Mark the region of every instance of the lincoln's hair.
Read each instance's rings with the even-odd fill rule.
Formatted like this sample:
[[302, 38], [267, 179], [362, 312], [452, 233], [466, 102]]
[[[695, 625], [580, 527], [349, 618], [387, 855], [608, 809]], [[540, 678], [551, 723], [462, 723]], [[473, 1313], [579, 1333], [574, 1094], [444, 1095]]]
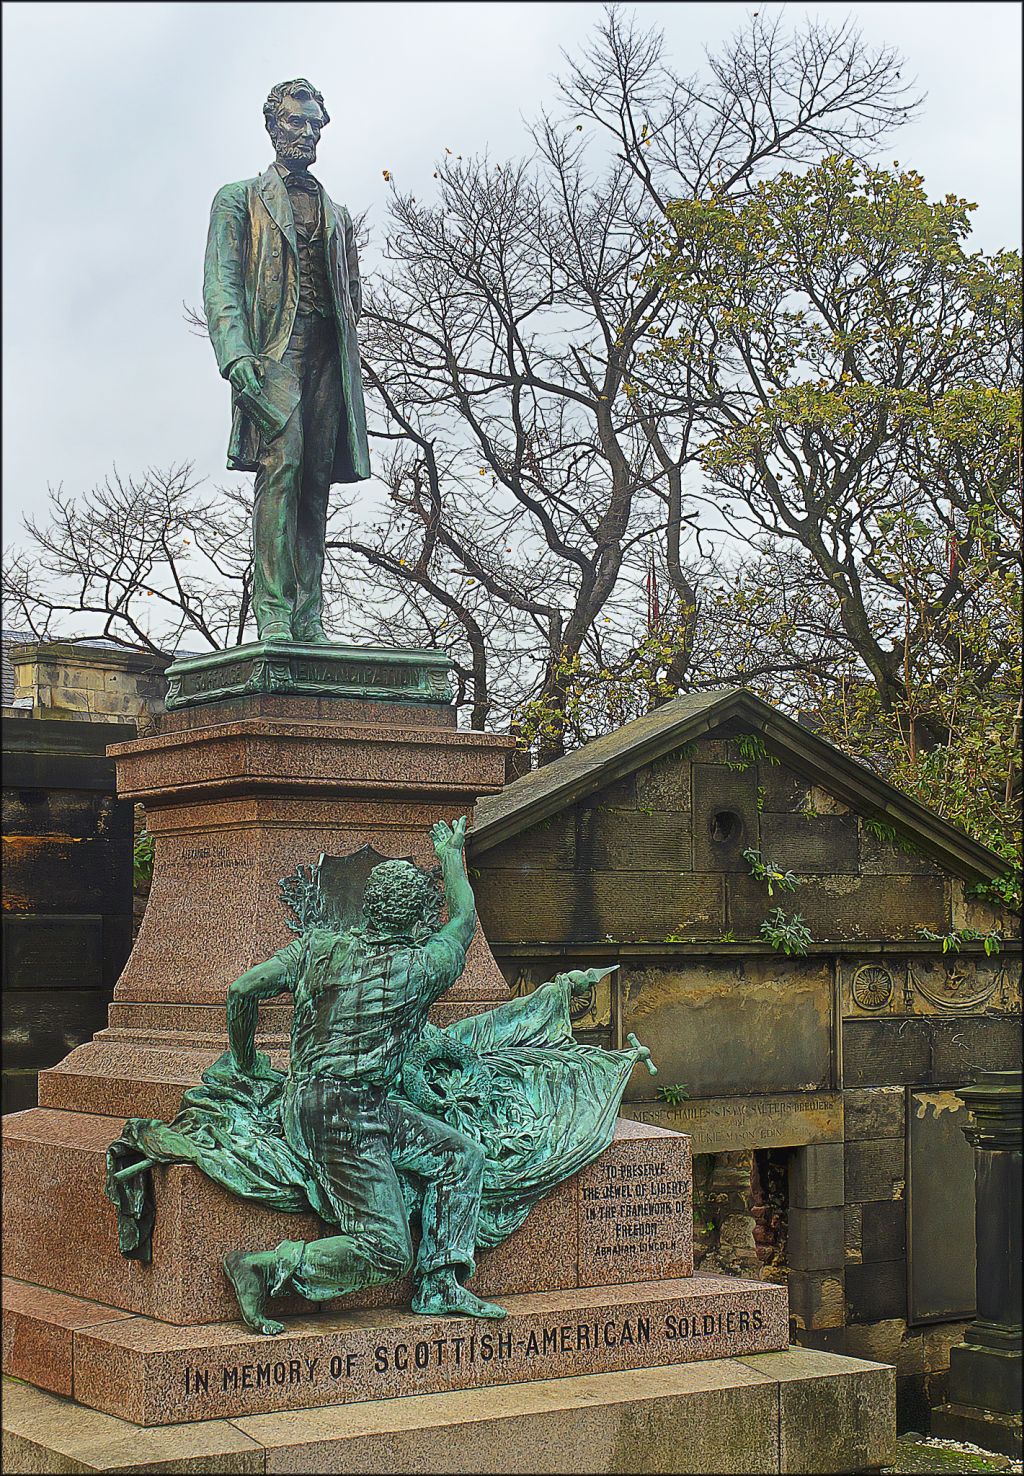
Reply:
[[411, 925], [419, 923], [431, 932], [436, 928], [440, 915], [441, 900], [437, 886], [430, 874], [404, 860], [390, 860], [377, 865], [370, 873], [364, 892], [363, 915], [374, 928], [384, 931], [408, 930]]
[[322, 94], [306, 79], [299, 78], [278, 84], [271, 89], [263, 108], [267, 130], [273, 140], [275, 134], [279, 110], [286, 96], [302, 101], [311, 99], [317, 103], [321, 111], [324, 127], [331, 121], [325, 107]]

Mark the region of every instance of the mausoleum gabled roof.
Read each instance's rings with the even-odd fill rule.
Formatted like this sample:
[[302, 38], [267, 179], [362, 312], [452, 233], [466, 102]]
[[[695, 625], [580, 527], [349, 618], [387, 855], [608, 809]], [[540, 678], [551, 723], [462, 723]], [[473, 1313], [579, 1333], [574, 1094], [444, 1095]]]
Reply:
[[677, 698], [508, 785], [500, 794], [479, 800], [468, 842], [476, 856], [506, 841], [579, 800], [684, 745], [725, 726], [759, 734], [771, 754], [830, 793], [856, 813], [891, 826], [933, 860], [956, 875], [971, 881], [992, 880], [1006, 873], [1006, 863], [998, 855], [828, 742], [743, 688], [727, 688]]

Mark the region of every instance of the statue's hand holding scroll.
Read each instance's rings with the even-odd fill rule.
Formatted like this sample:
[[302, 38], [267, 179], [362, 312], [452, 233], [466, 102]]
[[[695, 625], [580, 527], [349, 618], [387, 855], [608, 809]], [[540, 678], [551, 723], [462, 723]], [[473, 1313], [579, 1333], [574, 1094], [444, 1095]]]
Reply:
[[262, 368], [258, 359], [254, 357], [237, 359], [228, 372], [228, 377], [234, 389], [240, 394], [258, 396], [261, 391]]

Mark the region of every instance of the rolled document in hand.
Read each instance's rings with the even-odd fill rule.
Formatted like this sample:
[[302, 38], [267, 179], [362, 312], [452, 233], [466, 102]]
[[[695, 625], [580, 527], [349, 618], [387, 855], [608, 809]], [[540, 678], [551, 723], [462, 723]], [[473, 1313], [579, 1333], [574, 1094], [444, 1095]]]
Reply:
[[261, 380], [259, 393], [253, 394], [243, 391], [239, 397], [246, 411], [257, 424], [265, 440], [271, 440], [281, 433], [300, 400], [300, 387], [298, 379], [288, 367], [266, 356], [260, 358]]

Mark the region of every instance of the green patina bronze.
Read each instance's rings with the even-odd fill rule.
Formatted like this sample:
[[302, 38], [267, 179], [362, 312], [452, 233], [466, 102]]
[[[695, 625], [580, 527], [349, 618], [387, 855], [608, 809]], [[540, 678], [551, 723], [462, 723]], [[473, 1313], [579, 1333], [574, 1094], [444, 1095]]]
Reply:
[[213, 201], [205, 261], [203, 303], [220, 374], [231, 382], [233, 415], [227, 467], [255, 472], [253, 606], [260, 640], [324, 643], [322, 583], [330, 485], [368, 479], [370, 468], [356, 326], [362, 305], [352, 217], [307, 173], [328, 117], [321, 94], [305, 78], [275, 85], [263, 108], [276, 159], [260, 176], [224, 186]]
[[[607, 1051], [576, 1042], [570, 1024], [570, 997], [591, 987], [605, 970], [567, 972], [520, 999], [438, 1030], [427, 1021], [428, 1008], [460, 977], [476, 924], [475, 903], [464, 867], [465, 818], [432, 829], [449, 920], [441, 924], [442, 899], [433, 876], [404, 859], [381, 861], [366, 846], [347, 861], [323, 856], [315, 869], [300, 867], [281, 884], [296, 937], [274, 957], [246, 972], [228, 988], [228, 1049], [187, 1093], [173, 1123], [132, 1119], [108, 1152], [107, 1194], [118, 1208], [120, 1248], [127, 1257], [149, 1260], [155, 1210], [150, 1164], [187, 1161], [236, 1194], [291, 1212], [315, 1211], [331, 1231], [315, 1241], [283, 1240], [272, 1251], [235, 1250], [223, 1262], [247, 1325], [263, 1335], [283, 1331], [268, 1309], [273, 1297], [294, 1292], [315, 1303], [400, 1278], [413, 1268], [415, 1310], [428, 1314], [503, 1317], [503, 1308], [479, 1299], [466, 1286], [479, 1248], [497, 1245], [522, 1223], [536, 1202], [600, 1155], [611, 1140], [623, 1091], [638, 1060], [654, 1071], [649, 1052], [631, 1037], [630, 1050]], [[289, 1071], [279, 1073], [255, 1047], [259, 1000], [288, 993], [294, 1002]]]
[[263, 641], [177, 660], [166, 670], [167, 690], [165, 705], [170, 710], [257, 693], [350, 698], [392, 702], [443, 704], [452, 701], [448, 657], [441, 651], [305, 644]]

